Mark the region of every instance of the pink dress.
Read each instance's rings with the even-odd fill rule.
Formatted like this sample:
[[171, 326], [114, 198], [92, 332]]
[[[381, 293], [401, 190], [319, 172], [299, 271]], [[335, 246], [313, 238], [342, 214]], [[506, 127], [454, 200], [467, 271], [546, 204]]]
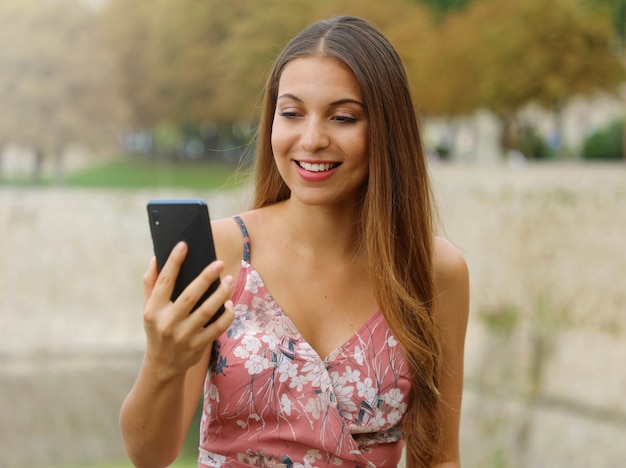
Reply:
[[411, 384], [405, 356], [380, 311], [376, 311], [351, 338], [324, 359], [305, 341], [289, 318], [271, 296], [258, 272], [250, 265], [250, 244], [248, 234], [241, 218], [235, 217], [244, 235], [244, 257], [233, 294], [236, 317], [230, 328], [215, 342], [205, 386], [198, 467], [320, 467], [337, 466], [369, 468], [395, 467], [400, 460], [402, 449], [402, 421], [407, 408]]

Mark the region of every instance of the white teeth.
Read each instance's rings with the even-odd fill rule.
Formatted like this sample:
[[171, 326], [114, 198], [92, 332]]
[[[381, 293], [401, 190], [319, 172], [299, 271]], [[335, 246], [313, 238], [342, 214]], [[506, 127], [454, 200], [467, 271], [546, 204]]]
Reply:
[[320, 164], [316, 163], [313, 164], [305, 162], [299, 162], [298, 164], [303, 168], [308, 171], [313, 172], [320, 172], [327, 171], [334, 167], [335, 167], [335, 165], [330, 163], [324, 163]]

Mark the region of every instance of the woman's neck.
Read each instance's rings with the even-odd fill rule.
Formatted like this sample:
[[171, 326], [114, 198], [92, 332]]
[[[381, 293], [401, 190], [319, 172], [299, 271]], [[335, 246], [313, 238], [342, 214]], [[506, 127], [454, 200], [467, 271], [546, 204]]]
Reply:
[[283, 224], [283, 231], [294, 247], [299, 249], [301, 254], [314, 256], [319, 260], [355, 259], [364, 254], [361, 248], [362, 240], [360, 229], [360, 207], [336, 207], [303, 205], [296, 200], [288, 199], [275, 206], [277, 219]]

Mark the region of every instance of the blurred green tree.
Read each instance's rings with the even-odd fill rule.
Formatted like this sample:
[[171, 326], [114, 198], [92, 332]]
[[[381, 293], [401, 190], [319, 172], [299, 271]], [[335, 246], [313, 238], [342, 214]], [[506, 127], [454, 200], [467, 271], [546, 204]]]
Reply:
[[583, 158], [589, 160], [618, 160], [624, 158], [623, 147], [624, 149], [624, 118], [613, 121], [605, 127], [598, 130], [587, 137], [584, 142], [582, 154]]
[[475, 26], [464, 13], [450, 13], [438, 28], [427, 30], [426, 38], [415, 46], [421, 51], [420, 58], [413, 63], [409, 69], [421, 110], [426, 116], [451, 116], [469, 114], [482, 104], [479, 84], [482, 72], [476, 59], [477, 51]]
[[0, 30], [0, 100], [2, 111], [0, 122], [0, 142], [20, 144], [36, 151], [32, 174], [33, 182], [41, 182], [44, 159], [54, 157], [54, 174], [57, 181], [62, 182], [64, 175], [63, 152], [71, 143], [94, 147], [115, 143], [116, 131], [125, 118], [124, 106], [116, 90], [113, 62], [101, 35], [96, 13], [74, 0], [61, 0], [54, 2], [44, 2], [32, 0], [7, 0], [0, 3], [0, 20], [3, 26]]
[[448, 14], [464, 9], [473, 0], [412, 0], [417, 3], [426, 6], [432, 14], [431, 16], [435, 24], [440, 24]]
[[[623, 66], [626, 66], [626, 0], [586, 0], [589, 4], [606, 12], [611, 16], [613, 25], [615, 32], [616, 42], [619, 46], [622, 59]], [[622, 148], [621, 153], [626, 161], [626, 119], [623, 119], [624, 127], [623, 125], [621, 138], [622, 144]], [[626, 96], [623, 96], [624, 105], [626, 114]]]
[[133, 108], [135, 129], [151, 129], [168, 123], [186, 128], [207, 129], [222, 136], [223, 141], [230, 141], [239, 122], [249, 122], [255, 120], [264, 80], [275, 55], [286, 41], [306, 24], [336, 14], [353, 14], [371, 20], [390, 38], [404, 59], [421, 112], [430, 115], [452, 115], [467, 114], [480, 107], [489, 107], [505, 121], [528, 102], [536, 101], [551, 109], [559, 109], [562, 102], [574, 94], [590, 92], [597, 88], [610, 89], [621, 80], [621, 66], [610, 46], [611, 36], [608, 16], [589, 6], [586, 0], [551, 0], [549, 7], [542, 0], [523, 0], [512, 2], [493, 0], [447, 2], [446, 15], [438, 25], [434, 23], [423, 1], [389, 0], [383, 3], [375, 0], [321, 0], [316, 2], [268, 0], [262, 3], [249, 0], [108, 0], [107, 23], [123, 74], [122, 83], [126, 98]]
[[487, 107], [499, 115], [503, 122], [505, 146], [514, 145], [507, 129], [519, 127], [515, 121], [518, 110], [527, 103], [536, 102], [555, 112], [558, 123], [561, 106], [570, 97], [579, 94], [588, 94], [599, 89], [614, 90], [623, 80], [623, 69], [619, 58], [611, 48], [612, 35], [609, 16], [577, 0], [552, 0], [548, 7], [543, 0], [527, 0], [512, 2], [503, 2], [496, 0], [473, 1], [464, 11], [449, 14], [439, 28], [438, 46], [424, 64], [425, 71], [417, 88], [423, 91], [422, 99], [427, 114], [442, 115], [456, 115], [465, 113], [479, 107]]
[[594, 8], [602, 10], [610, 15], [616, 36], [622, 42], [626, 36], [626, 0], [586, 0], [587, 4]]
[[240, 122], [254, 121], [258, 112], [263, 85], [273, 60], [287, 40], [312, 21], [338, 14], [354, 14], [368, 18], [384, 30], [401, 50], [409, 65], [421, 62], [419, 53], [424, 47], [414, 47], [423, 37], [429, 26], [426, 16], [414, 3], [403, 0], [391, 0], [383, 4], [374, 0], [355, 1], [351, 0], [309, 2], [305, 0], [284, 1], [268, 0], [262, 3], [246, 0], [208, 0], [201, 2], [194, 0], [109, 0], [105, 13], [105, 21], [123, 74], [121, 78], [125, 97], [133, 109], [134, 130], [152, 129], [168, 123], [187, 128], [208, 129], [221, 136], [219, 146], [227, 146]]
[[159, 1], [130, 0], [126, 1], [109, 0], [103, 10], [101, 21], [119, 73], [118, 81], [121, 94], [129, 109], [129, 125], [132, 131], [144, 130], [154, 127], [163, 113], [163, 104], [160, 91], [162, 79], [160, 73], [156, 42], [158, 38], [154, 24], [159, 15]]
[[614, 89], [623, 79], [620, 60], [610, 49], [611, 36], [609, 18], [585, 7], [582, 2], [567, 0], [551, 0], [549, 9], [542, 0], [527, 0], [519, 2], [501, 2], [491, 0], [477, 3], [468, 12], [468, 20], [474, 23], [475, 30], [479, 31], [477, 61], [482, 72], [481, 89], [483, 100], [499, 113], [504, 114], [515, 110], [527, 102], [536, 101], [548, 107], [558, 106], [567, 98], [577, 94], [586, 94], [601, 89]]
[[302, 0], [291, 2], [268, 1], [261, 4], [247, 0], [209, 0], [201, 2], [194, 0], [171, 1], [167, 0], [109, 0], [105, 14], [110, 36], [123, 72], [124, 95], [133, 108], [134, 126], [136, 130], [151, 129], [166, 122], [189, 129], [219, 135], [217, 146], [229, 146], [240, 121], [249, 122], [253, 120], [265, 76], [275, 53], [291, 34], [307, 23], [307, 13], [311, 11], [310, 3]]

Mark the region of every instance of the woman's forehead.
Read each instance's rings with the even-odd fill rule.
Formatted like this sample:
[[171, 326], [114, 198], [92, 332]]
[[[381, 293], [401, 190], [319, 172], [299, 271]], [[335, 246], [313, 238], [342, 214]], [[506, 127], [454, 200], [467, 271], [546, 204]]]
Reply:
[[327, 95], [337, 95], [337, 99], [344, 99], [348, 98], [358, 101], [362, 101], [362, 93], [360, 85], [351, 69], [339, 59], [327, 56], [308, 56], [294, 59], [287, 63], [283, 69], [278, 82], [278, 96], [289, 94], [297, 96], [301, 93], [323, 93]]

